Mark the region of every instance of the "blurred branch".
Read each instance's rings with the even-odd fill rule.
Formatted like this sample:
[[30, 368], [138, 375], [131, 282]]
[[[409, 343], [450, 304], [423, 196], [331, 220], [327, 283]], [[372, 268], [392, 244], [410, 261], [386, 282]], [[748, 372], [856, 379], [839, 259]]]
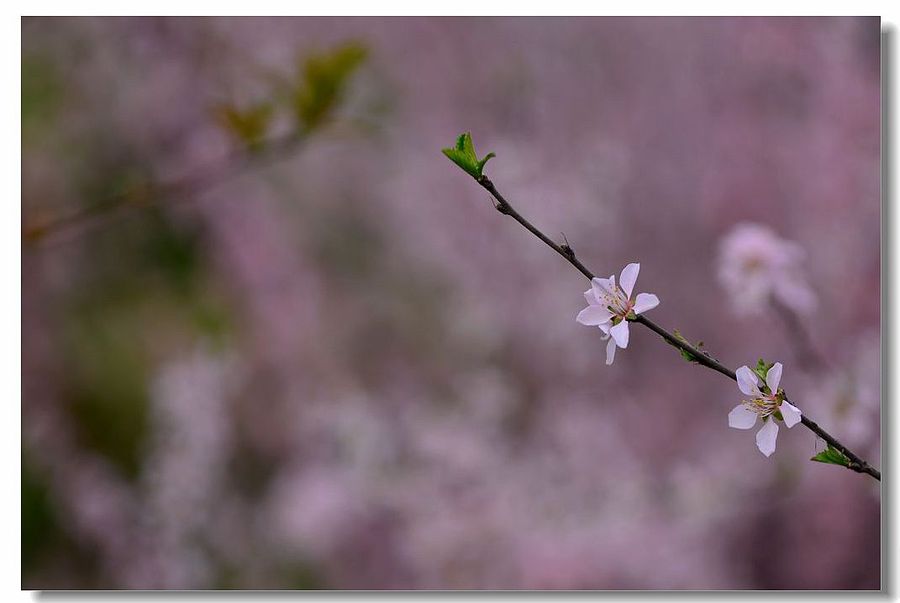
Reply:
[[216, 107], [215, 114], [218, 122], [235, 137], [240, 146], [217, 162], [204, 168], [199, 173], [159, 184], [144, 182], [92, 204], [23, 228], [23, 240], [33, 244], [47, 237], [100, 218], [125, 208], [146, 207], [164, 200], [194, 198], [228, 178], [243, 174], [295, 152], [313, 133], [334, 122], [335, 114], [344, 100], [350, 78], [368, 56], [365, 47], [356, 42], [347, 42], [322, 53], [314, 53], [300, 60], [295, 73], [285, 82], [289, 92], [280, 100], [293, 115], [294, 127], [290, 133], [279, 138], [266, 139], [278, 104], [272, 100], [263, 100], [242, 109], [226, 104]]
[[258, 148], [244, 147], [236, 149], [218, 161], [203, 168], [200, 172], [159, 184], [145, 183], [132, 187], [125, 191], [111, 195], [97, 202], [56, 217], [23, 227], [23, 240], [31, 244], [37, 244], [63, 232], [109, 216], [119, 210], [146, 207], [173, 199], [193, 199], [228, 178], [244, 174], [285, 157], [298, 150], [306, 140], [306, 135], [292, 134], [270, 141]]
[[819, 352], [813, 342], [811, 335], [805, 327], [800, 317], [795, 311], [773, 296], [770, 301], [789, 333], [788, 340], [794, 348], [794, 352], [801, 365], [808, 369], [814, 369], [827, 367], [827, 361]]
[[[496, 201], [495, 208], [501, 213], [511, 217], [564, 258], [588, 279], [593, 279], [594, 275], [576, 256], [575, 252], [567, 243], [561, 246], [553, 241], [517, 212], [500, 193], [490, 179], [483, 175], [474, 179], [489, 192]], [[661, 337], [669, 344], [690, 355], [695, 362], [724, 375], [736, 382], [735, 372], [693, 346], [689, 342], [670, 333], [643, 315], [639, 315], [630, 321], [643, 325]], [[849, 461], [845, 466], [852, 471], [867, 474], [880, 481], [880, 472], [872, 467], [808, 417], [805, 412], [801, 416], [802, 424], [830, 445], [845, 455]]]

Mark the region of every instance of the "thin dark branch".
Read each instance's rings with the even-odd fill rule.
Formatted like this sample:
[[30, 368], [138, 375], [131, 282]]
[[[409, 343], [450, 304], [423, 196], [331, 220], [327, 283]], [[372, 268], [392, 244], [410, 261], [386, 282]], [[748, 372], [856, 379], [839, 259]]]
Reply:
[[[495, 207], [500, 213], [510, 216], [561, 256], [589, 279], [593, 279], [594, 275], [577, 257], [567, 242], [563, 245], [558, 245], [517, 212], [499, 192], [491, 181], [485, 175], [476, 180], [498, 201]], [[735, 372], [684, 340], [667, 331], [643, 315], [639, 315], [631, 321], [645, 326], [660, 336], [668, 343], [690, 355], [695, 362], [724, 375], [730, 379], [736, 381]], [[801, 416], [801, 423], [843, 454], [851, 461], [846, 468], [859, 473], [865, 473], [880, 481], [880, 472], [875, 469], [828, 433], [804, 413]]]
[[487, 177], [483, 177], [478, 181], [497, 201], [496, 209], [501, 213], [508, 215], [514, 219], [573, 265], [584, 275], [590, 280], [595, 276], [579, 261], [570, 247], [566, 244], [565, 248], [557, 244], [535, 227], [517, 212], [503, 197]]

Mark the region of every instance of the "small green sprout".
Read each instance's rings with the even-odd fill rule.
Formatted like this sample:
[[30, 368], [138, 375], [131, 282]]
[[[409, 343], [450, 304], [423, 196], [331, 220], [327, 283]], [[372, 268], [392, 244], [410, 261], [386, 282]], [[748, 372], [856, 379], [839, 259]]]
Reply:
[[812, 461], [849, 467], [851, 463], [850, 459], [840, 451], [829, 444], [825, 450], [817, 454], [809, 459]]
[[480, 180], [483, 176], [483, 169], [488, 160], [496, 156], [493, 152], [489, 153], [483, 158], [479, 160], [476, 154], [471, 135], [468, 131], [458, 136], [455, 148], [448, 148], [442, 149], [442, 152], [452, 161], [474, 178]]

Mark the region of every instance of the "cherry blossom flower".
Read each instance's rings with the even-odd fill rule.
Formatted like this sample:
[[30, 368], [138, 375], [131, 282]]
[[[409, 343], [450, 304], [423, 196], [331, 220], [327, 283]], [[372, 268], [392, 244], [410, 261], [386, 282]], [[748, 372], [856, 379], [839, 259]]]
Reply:
[[757, 418], [762, 418], [763, 425], [756, 435], [757, 448], [768, 458], [775, 450], [778, 431], [777, 418], [782, 420], [789, 429], [801, 421], [801, 411], [786, 400], [783, 391], [779, 387], [783, 368], [781, 363], [775, 363], [766, 373], [765, 384], [760, 384], [757, 374], [746, 365], [737, 369], [736, 376], [739, 389], [743, 394], [750, 396], [750, 400], [744, 400], [728, 414], [728, 422], [730, 427], [738, 429], [750, 429], [756, 424]]
[[659, 305], [659, 298], [655, 294], [641, 293], [632, 300], [632, 292], [640, 270], [640, 263], [630, 263], [621, 272], [619, 286], [616, 285], [615, 275], [611, 275], [608, 279], [596, 277], [592, 279], [592, 287], [583, 293], [588, 304], [577, 316], [575, 321], [587, 326], [598, 326], [603, 333], [603, 339], [609, 339], [606, 351], [606, 364], [611, 365], [614, 359], [616, 347], [626, 348], [629, 341], [629, 331], [628, 320]]
[[815, 295], [803, 281], [801, 263], [805, 255], [804, 250], [797, 244], [779, 237], [768, 226], [752, 223], [740, 223], [722, 241], [720, 247], [718, 276], [721, 283], [728, 293], [737, 312], [741, 314], [758, 314], [766, 309], [767, 304], [776, 301], [796, 312], [804, 313], [814, 309], [816, 302]]

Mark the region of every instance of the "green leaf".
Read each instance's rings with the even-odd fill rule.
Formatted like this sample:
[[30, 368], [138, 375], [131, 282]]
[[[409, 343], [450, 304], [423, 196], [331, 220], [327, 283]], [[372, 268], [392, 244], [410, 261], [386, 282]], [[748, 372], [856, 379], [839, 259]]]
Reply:
[[242, 142], [252, 149], [260, 146], [266, 137], [274, 112], [274, 108], [271, 103], [262, 102], [242, 110], [230, 105], [222, 105], [217, 108], [216, 115], [222, 126]]
[[753, 370], [759, 377], [764, 384], [766, 379], [769, 370], [775, 363], [767, 363], [764, 359], [760, 358], [757, 363]]
[[452, 161], [465, 171], [474, 177], [477, 177], [477, 165], [473, 165], [467, 156], [462, 152], [454, 148], [446, 148], [441, 151]]
[[829, 444], [825, 450], [817, 454], [809, 459], [812, 461], [843, 466], [848, 467], [851, 462], [849, 458], [840, 451]]
[[55, 63], [41, 56], [23, 55], [21, 62], [21, 114], [23, 143], [31, 142], [32, 135], [54, 130], [54, 120], [66, 96], [62, 75]]
[[475, 158], [476, 156], [474, 145], [470, 132], [465, 132], [457, 138], [456, 148], [464, 153], [468, 156]]
[[314, 54], [306, 58], [299, 68], [291, 95], [295, 115], [301, 127], [308, 132], [322, 125], [329, 120], [343, 99], [350, 78], [367, 57], [367, 49], [358, 43], [347, 43], [327, 53]]
[[483, 158], [479, 160], [475, 150], [471, 135], [468, 131], [458, 136], [455, 147], [442, 149], [442, 152], [452, 161], [474, 178], [479, 179], [482, 177], [485, 164], [492, 158], [496, 156], [493, 152], [489, 153]]
[[477, 166], [479, 175], [481, 175], [483, 172], [484, 165], [492, 158], [496, 156], [496, 154], [490, 151], [485, 157], [478, 161]]

